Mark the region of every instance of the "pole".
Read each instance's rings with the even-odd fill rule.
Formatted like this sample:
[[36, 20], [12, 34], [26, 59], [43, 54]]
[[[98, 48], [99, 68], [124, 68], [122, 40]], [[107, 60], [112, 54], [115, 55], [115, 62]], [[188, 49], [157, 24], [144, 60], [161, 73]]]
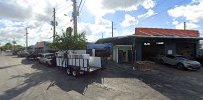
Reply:
[[56, 34], [55, 30], [56, 26], [55, 15], [56, 11], [55, 13], [55, 9], [54, 7], [53, 14], [53, 43], [55, 40], [55, 34], [56, 36], [55, 32]]
[[28, 28], [26, 28], [26, 52], [28, 48]]
[[186, 30], [186, 22], [184, 22], [184, 30]]
[[112, 22], [112, 38], [113, 36], [113, 20]]
[[103, 37], [103, 32], [102, 34], [102, 39]]
[[72, 13], [73, 21], [74, 31], [74, 35], [78, 34], [77, 33], [77, 12], [78, 14], [77, 7], [76, 8], [77, 4], [76, 0], [72, 0], [73, 2], [73, 15]]

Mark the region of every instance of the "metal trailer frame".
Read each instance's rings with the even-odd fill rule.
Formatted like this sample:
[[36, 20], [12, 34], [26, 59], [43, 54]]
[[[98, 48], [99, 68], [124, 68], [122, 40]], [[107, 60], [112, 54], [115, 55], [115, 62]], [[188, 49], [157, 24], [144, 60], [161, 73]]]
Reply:
[[[89, 73], [100, 69], [103, 67], [98, 67], [90, 66], [89, 63], [89, 59], [79, 58], [68, 58], [67, 53], [62, 53], [65, 55], [61, 56], [58, 56], [56, 53], [56, 60], [58, 59], [59, 61], [59, 59], [63, 61], [60, 61], [61, 63], [59, 67], [61, 67], [65, 68], [68, 75], [72, 75], [76, 77], [77, 76], [82, 75], [86, 73]], [[59, 58], [63, 58], [63, 60], [61, 59]], [[71, 60], [71, 64], [70, 66], [70, 62]], [[79, 61], [79, 63], [76, 62]], [[58, 66], [57, 63], [56, 65]], [[81, 62], [82, 60], [82, 64]]]

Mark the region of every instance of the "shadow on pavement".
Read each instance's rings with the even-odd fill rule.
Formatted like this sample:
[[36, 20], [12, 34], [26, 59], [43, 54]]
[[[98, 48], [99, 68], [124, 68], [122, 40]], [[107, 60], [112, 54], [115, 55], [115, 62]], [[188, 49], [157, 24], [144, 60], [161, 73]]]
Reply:
[[[41, 84], [45, 82], [50, 82], [50, 85], [46, 86], [48, 91], [52, 86], [57, 86], [63, 90], [67, 92], [71, 91], [72, 90], [76, 91], [81, 94], [85, 94], [85, 91], [88, 86], [89, 85], [93, 83], [98, 83], [102, 84], [104, 78], [132, 78], [140, 80], [147, 84], [149, 86], [170, 99], [175, 100], [179, 99], [182, 100], [201, 100], [203, 96], [203, 75], [198, 73], [193, 72], [181, 71], [173, 68], [163, 67], [163, 66], [156, 70], [148, 71], [144, 72], [140, 71], [133, 71], [131, 68], [127, 67], [122, 67], [125, 65], [119, 65], [112, 62], [108, 62], [103, 70], [102, 70], [92, 73], [79, 77], [72, 77], [67, 75], [65, 71], [60, 68], [56, 67], [46, 67], [35, 62], [28, 60], [23, 59], [25, 60], [22, 60], [22, 64], [27, 64], [25, 65], [32, 64], [31, 68], [39, 70], [39, 71], [33, 73], [29, 73], [22, 75], [14, 76], [11, 78], [18, 78], [23, 77], [26, 79], [23, 84], [19, 84], [21, 85], [15, 87], [8, 90], [2, 95], [0, 95], [1, 100], [9, 100], [19, 95], [24, 92], [30, 88]], [[195, 79], [197, 78], [198, 80]]]
[[83, 76], [77, 77], [68, 76], [65, 71], [60, 68], [56, 67], [48, 67], [41, 65], [36, 62], [31, 61], [29, 60], [23, 59], [21, 64], [30, 65], [28, 64], [32, 65], [31, 68], [39, 70], [39, 71], [32, 73], [27, 73], [23, 75], [12, 76], [10, 79], [16, 78], [20, 78], [22, 77], [26, 79], [23, 84], [21, 84], [17, 86], [6, 91], [5, 92], [2, 96], [1, 94], [0, 97], [2, 100], [8, 100], [12, 99], [17, 96], [24, 92], [30, 88], [41, 84], [45, 82], [50, 82], [50, 84], [51, 85], [47, 86], [47, 90], [53, 86], [55, 85], [67, 92], [71, 91], [72, 90], [76, 91], [81, 94], [85, 94], [85, 91], [88, 86], [89, 85], [93, 83], [98, 83], [102, 84], [103, 82], [102, 83], [103, 78], [107, 77], [112, 78], [133, 78], [132, 75], [124, 74], [123, 75], [119, 72], [111, 68], [108, 68], [91, 73], [87, 74]]

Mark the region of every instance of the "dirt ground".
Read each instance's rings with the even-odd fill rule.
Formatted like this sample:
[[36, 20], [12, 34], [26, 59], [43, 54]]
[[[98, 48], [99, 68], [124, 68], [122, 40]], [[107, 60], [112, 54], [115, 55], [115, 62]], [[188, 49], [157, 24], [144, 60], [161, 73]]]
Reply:
[[166, 100], [170, 99], [175, 100], [203, 100], [203, 71], [201, 70], [196, 72], [194, 71], [183, 71], [175, 69], [170, 66], [162, 65], [155, 65], [157, 66], [154, 70], [148, 71], [144, 71], [132, 70], [132, 66], [128, 65], [119, 65], [112, 62], [108, 62], [104, 67], [104, 69], [76, 78], [71, 76], [66, 75], [66, 73], [64, 69], [56, 67], [49, 67], [41, 65], [34, 61], [27, 60], [23, 58], [19, 58], [15, 56], [10, 56], [0, 55], [0, 100], [57, 100], [97, 100]]

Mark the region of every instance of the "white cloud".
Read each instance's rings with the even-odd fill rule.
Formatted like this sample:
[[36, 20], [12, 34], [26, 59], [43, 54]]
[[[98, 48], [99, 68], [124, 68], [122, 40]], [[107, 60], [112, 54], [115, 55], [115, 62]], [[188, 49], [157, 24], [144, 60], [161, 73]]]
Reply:
[[[198, 29], [200, 26], [194, 23], [190, 22], [186, 23], [186, 29], [190, 29], [195, 30], [193, 29]], [[175, 20], [171, 23], [176, 26], [174, 27], [177, 29], [184, 29], [184, 23], [181, 23]]]
[[200, 0], [195, 2], [199, 2], [195, 4], [189, 4], [185, 6], [178, 6], [172, 9], [168, 10], [169, 17], [170, 16], [176, 18], [180, 18], [182, 17], [186, 19], [188, 21], [194, 22], [198, 22], [203, 19], [203, 0]]
[[[56, 9], [56, 19], [59, 23], [56, 29], [59, 35], [62, 29], [65, 30], [67, 27], [72, 26], [72, 22], [70, 22], [72, 15], [64, 16], [64, 14], [71, 14], [72, 8], [72, 4], [71, 0], [4, 0], [2, 1], [0, 0], [0, 19], [1, 17], [0, 23], [2, 27], [0, 27], [0, 39], [5, 42], [11, 41], [15, 38], [18, 44], [25, 44], [25, 27], [29, 27], [29, 44], [34, 44], [39, 41], [45, 41], [43, 40], [51, 41], [51, 38], [53, 30], [51, 30], [52, 26], [50, 25], [50, 21], [53, 20], [53, 7], [57, 8]], [[85, 6], [90, 13], [95, 17], [95, 23], [84, 23], [78, 22], [78, 32], [86, 31], [87, 35], [88, 41], [95, 41], [100, 38], [102, 32], [106, 38], [111, 36], [111, 21], [102, 17], [108, 13], [114, 13], [117, 11], [136, 11], [139, 6], [141, 6], [148, 10], [152, 8], [156, 5], [155, 4], [154, 0], [119, 0], [121, 1], [115, 0], [86, 0]], [[132, 25], [134, 25], [138, 23], [137, 19], [129, 15], [126, 15], [122, 25], [126, 27]], [[118, 37], [120, 33], [114, 30], [114, 35]]]
[[80, 23], [79, 22], [78, 27], [80, 27], [78, 30], [79, 33], [84, 32], [86, 32], [86, 34], [88, 41], [93, 42], [94, 42], [100, 38], [102, 38], [97, 36], [101, 36], [102, 33], [104, 33], [104, 36], [107, 37], [111, 36], [111, 21], [100, 17], [101, 18], [96, 18], [95, 21], [95, 23]]
[[4, 43], [13, 41], [14, 37], [16, 39], [18, 44], [20, 44], [24, 45], [25, 43], [25, 28], [28, 27], [29, 33], [28, 38], [29, 36], [29, 44], [33, 45], [34, 44], [38, 41], [51, 41], [52, 39], [53, 30], [51, 30], [52, 26], [50, 25], [50, 21], [53, 20], [53, 9], [55, 6], [56, 10], [56, 19], [59, 24], [57, 27], [57, 32], [61, 32], [61, 29], [65, 29], [67, 27], [73, 25], [70, 21], [71, 18], [63, 15], [70, 13], [72, 10], [72, 4], [70, 0], [69, 1], [63, 0], [14, 0], [10, 1], [8, 0], [6, 1], [0, 1], [0, 19], [1, 17], [0, 24], [1, 24], [0, 31], [0, 37], [2, 44]]
[[145, 0], [142, 5], [144, 5], [142, 6], [146, 9], [150, 9], [154, 7], [155, 5], [155, 1], [151, 0]]
[[91, 13], [95, 16], [97, 16], [101, 17], [108, 13], [115, 13], [117, 11], [133, 11], [137, 10], [138, 5], [139, 6], [143, 6], [146, 9], [153, 8], [155, 6], [155, 2], [152, 0], [118, 0], [120, 1], [116, 0], [87, 0], [86, 2], [86, 6]]
[[[201, 26], [198, 25], [193, 23], [187, 23], [186, 25], [186, 29], [193, 29], [191, 30], [197, 29]], [[182, 23], [180, 23], [176, 25], [176, 29], [184, 29], [184, 24]]]
[[179, 23], [179, 22], [175, 20], [171, 23], [174, 25], [180, 24]]
[[152, 10], [150, 8], [147, 13], [143, 14], [138, 16], [138, 18], [149, 17], [154, 15], [158, 13], [156, 13]]
[[126, 13], [125, 18], [121, 24], [122, 27], [127, 27], [138, 24], [138, 20], [136, 19], [135, 18], [135, 17], [130, 16], [132, 15], [127, 14]]

